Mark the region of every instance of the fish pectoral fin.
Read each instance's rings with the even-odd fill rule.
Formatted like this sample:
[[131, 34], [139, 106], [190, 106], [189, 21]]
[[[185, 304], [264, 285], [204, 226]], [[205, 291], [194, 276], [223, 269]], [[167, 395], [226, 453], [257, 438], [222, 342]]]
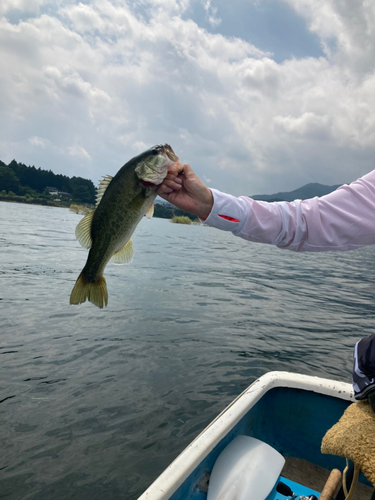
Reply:
[[154, 212], [154, 203], [152, 203], [148, 209], [145, 215], [149, 221], [153, 216]]
[[132, 241], [130, 238], [127, 243], [118, 251], [114, 253], [111, 259], [114, 263], [118, 264], [122, 264], [129, 263], [133, 258], [134, 252], [133, 248]]
[[93, 217], [95, 210], [86, 215], [78, 224], [76, 228], [75, 233], [77, 239], [83, 248], [90, 249], [92, 245], [91, 230], [91, 226]]
[[107, 188], [111, 181], [112, 181], [113, 177], [109, 175], [107, 175], [100, 181], [98, 190], [96, 196], [96, 207], [98, 206]]

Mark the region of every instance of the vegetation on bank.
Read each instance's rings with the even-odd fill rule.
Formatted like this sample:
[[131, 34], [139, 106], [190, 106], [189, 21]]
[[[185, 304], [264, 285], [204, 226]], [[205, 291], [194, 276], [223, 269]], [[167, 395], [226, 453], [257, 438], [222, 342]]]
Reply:
[[183, 224], [188, 224], [188, 225], [192, 223], [192, 220], [187, 216], [176, 216], [174, 215], [171, 220], [172, 223]]
[[43, 196], [37, 197], [39, 196], [31, 196], [29, 193], [24, 196], [20, 196], [15, 194], [14, 192], [10, 191], [8, 193], [3, 189], [0, 193], [0, 201], [11, 202], [31, 204], [35, 204], [49, 206], [53, 206], [58, 207], [62, 204], [54, 201], [49, 197]]
[[84, 206], [75, 204], [71, 204], [69, 208], [70, 211], [75, 213], [77, 214], [86, 215], [92, 211], [93, 209], [93, 207]]
[[[83, 204], [95, 204], [95, 199], [96, 189], [92, 181], [79, 177], [70, 177], [60, 174], [55, 174], [50, 170], [43, 170], [43, 169], [24, 165], [14, 160], [7, 165], [0, 161], [0, 192], [5, 191], [7, 198], [5, 201], [17, 201], [29, 203], [47, 204], [42, 200], [54, 202], [55, 206], [68, 205], [72, 202]], [[8, 199], [15, 196], [22, 198], [12, 200]]]
[[156, 203], [154, 209], [154, 217], [161, 218], [171, 219], [174, 217], [178, 217], [185, 216], [189, 218], [189, 220], [199, 222], [199, 219], [195, 216], [176, 208], [173, 205], [165, 203]]

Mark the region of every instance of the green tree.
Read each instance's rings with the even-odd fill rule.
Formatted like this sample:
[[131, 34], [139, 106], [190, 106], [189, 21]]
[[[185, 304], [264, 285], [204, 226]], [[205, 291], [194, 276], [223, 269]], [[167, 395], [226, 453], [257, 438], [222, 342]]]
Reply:
[[19, 188], [20, 186], [19, 181], [16, 175], [12, 169], [6, 166], [0, 166], [0, 190], [13, 191], [18, 194]]
[[70, 191], [73, 195], [74, 199], [80, 200], [81, 202], [91, 204], [95, 204], [95, 196], [96, 192], [94, 184], [90, 180], [84, 179], [80, 177], [73, 177], [70, 181]]

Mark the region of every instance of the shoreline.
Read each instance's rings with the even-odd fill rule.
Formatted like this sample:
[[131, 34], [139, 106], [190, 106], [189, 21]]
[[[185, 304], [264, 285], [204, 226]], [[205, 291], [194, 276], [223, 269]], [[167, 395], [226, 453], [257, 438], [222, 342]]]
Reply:
[[[63, 203], [59, 203], [51, 200], [39, 199], [32, 199], [28, 200], [22, 199], [24, 197], [14, 196], [0, 196], [0, 202], [15, 203], [29, 205], [42, 206], [46, 206], [60, 208], [64, 208], [69, 210], [73, 213], [79, 214], [83, 216], [96, 208], [93, 206], [87, 206], [83, 204], [73, 203], [69, 202]], [[195, 225], [199, 225], [197, 218], [190, 218], [188, 214], [186, 217], [190, 219], [190, 223], [180, 221], [185, 217], [183, 216], [177, 216], [173, 213], [163, 215], [159, 213], [157, 209], [155, 209], [154, 216], [155, 218], [169, 220], [175, 223], [180, 224]]]
[[0, 196], [0, 201], [2, 202], [6, 202], [23, 204], [30, 205], [49, 206], [63, 208], [69, 208], [70, 206], [70, 202], [66, 204], [59, 203], [51, 200], [39, 199], [32, 199], [28, 200], [24, 199], [19, 199], [22, 197], [14, 196], [5, 196]]

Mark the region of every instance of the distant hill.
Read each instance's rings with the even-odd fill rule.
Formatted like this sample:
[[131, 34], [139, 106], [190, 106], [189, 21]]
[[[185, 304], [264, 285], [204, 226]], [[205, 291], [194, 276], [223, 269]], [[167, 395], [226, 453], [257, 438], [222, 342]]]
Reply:
[[274, 194], [268, 195], [255, 195], [250, 197], [256, 200], [261, 200], [270, 202], [277, 201], [293, 201], [297, 199], [307, 199], [312, 198], [316, 196], [320, 197], [330, 193], [338, 188], [340, 185], [329, 186], [316, 183], [309, 183], [299, 188], [289, 192], [279, 192]]

